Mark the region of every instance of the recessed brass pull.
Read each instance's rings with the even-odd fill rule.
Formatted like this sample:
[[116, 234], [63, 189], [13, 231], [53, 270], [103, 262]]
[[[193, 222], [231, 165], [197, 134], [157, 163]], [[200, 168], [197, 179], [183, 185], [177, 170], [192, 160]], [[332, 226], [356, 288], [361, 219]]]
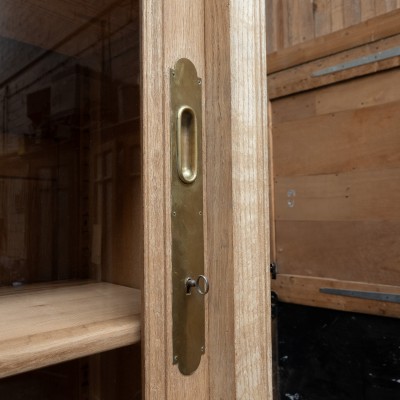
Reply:
[[195, 112], [190, 106], [183, 106], [178, 110], [177, 123], [177, 163], [178, 173], [181, 180], [186, 183], [191, 183], [197, 178], [198, 162], [197, 133], [197, 120]]

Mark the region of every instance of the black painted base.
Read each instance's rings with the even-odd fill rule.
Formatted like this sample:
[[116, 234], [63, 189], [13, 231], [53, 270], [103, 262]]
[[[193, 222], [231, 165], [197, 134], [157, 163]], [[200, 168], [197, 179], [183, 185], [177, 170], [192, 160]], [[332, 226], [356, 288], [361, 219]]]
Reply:
[[278, 307], [278, 353], [280, 400], [400, 400], [400, 319], [396, 319], [328, 310], [280, 303]]

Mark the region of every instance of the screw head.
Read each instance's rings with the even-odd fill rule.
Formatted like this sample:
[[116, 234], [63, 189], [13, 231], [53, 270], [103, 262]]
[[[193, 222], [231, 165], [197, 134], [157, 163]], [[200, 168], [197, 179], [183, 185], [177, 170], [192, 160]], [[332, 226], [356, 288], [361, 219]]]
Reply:
[[198, 79], [198, 85], [201, 85], [202, 84], [202, 80], [200, 79]]
[[176, 354], [173, 358], [174, 362], [178, 362], [178, 357]]
[[172, 214], [174, 216], [176, 216], [176, 211], [173, 211]]
[[203, 345], [201, 348], [201, 353], [204, 353], [205, 351], [205, 349]]

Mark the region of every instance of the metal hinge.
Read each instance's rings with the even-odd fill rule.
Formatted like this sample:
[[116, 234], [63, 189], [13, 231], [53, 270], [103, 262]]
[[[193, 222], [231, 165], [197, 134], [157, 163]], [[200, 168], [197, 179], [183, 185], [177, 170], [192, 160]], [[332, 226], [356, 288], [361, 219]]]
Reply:
[[277, 266], [274, 262], [270, 264], [270, 268], [271, 278], [275, 280], [277, 277]]

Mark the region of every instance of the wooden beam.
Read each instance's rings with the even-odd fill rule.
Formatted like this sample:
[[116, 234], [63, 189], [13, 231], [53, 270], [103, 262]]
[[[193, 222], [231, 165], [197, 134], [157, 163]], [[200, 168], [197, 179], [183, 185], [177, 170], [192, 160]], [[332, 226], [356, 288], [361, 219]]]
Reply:
[[166, 264], [165, 238], [166, 232], [165, 220], [167, 212], [165, 208], [166, 196], [164, 189], [165, 182], [164, 171], [170, 166], [165, 156], [165, 149], [164, 112], [165, 82], [162, 78], [166, 73], [162, 58], [164, 43], [162, 31], [163, 21], [163, 4], [156, 0], [142, 1], [141, 19], [142, 33], [141, 59], [142, 117], [142, 154], [144, 246], [143, 316], [142, 347], [143, 397], [148, 400], [160, 400], [166, 398], [166, 378], [167, 364], [165, 339], [166, 333], [166, 324], [159, 321], [165, 321], [168, 315], [165, 305], [166, 288], [165, 283], [168, 278], [164, 271]]
[[[316, 116], [333, 113], [338, 117], [337, 113], [350, 110], [360, 110], [365, 108], [377, 106], [398, 101], [399, 100], [398, 87], [392, 83], [400, 80], [400, 70], [396, 68], [376, 75], [371, 80], [371, 76], [366, 76], [355, 79], [349, 80], [339, 85], [330, 85], [317, 90], [302, 92], [298, 94], [277, 99], [272, 102], [272, 117], [273, 127], [277, 126], [284, 122], [296, 121]], [[351, 96], [347, 95], [351, 92]]]
[[270, 302], [269, 272], [267, 268], [269, 256], [268, 247], [269, 237], [267, 128], [265, 2], [258, 0], [245, 1], [235, 0], [225, 4], [216, 5], [212, 0], [206, 0], [206, 131], [208, 135], [207, 157], [208, 163], [207, 198], [208, 215], [207, 224], [211, 235], [208, 244], [211, 282], [213, 286], [210, 296], [210, 344], [214, 360], [210, 360], [210, 399], [224, 398], [272, 399], [271, 338], [271, 329], [269, 319]]
[[400, 304], [369, 300], [326, 294], [320, 292], [320, 288], [330, 288], [388, 293], [400, 294], [400, 288], [396, 286], [337, 280], [333, 279], [314, 277], [309, 277], [294, 275], [278, 274], [277, 280], [273, 281], [273, 289], [278, 294], [278, 298], [284, 302], [347, 311], [364, 313], [398, 318], [400, 313]]
[[[273, 99], [312, 89], [370, 74], [377, 72], [395, 68], [400, 65], [400, 57], [396, 56], [380, 60], [371, 57], [370, 62], [365, 62], [365, 57], [386, 53], [400, 48], [400, 34], [384, 39], [369, 43], [313, 61], [278, 72], [269, 75], [268, 80], [269, 98]], [[342, 65], [355, 60], [363, 61], [358, 65], [335, 72], [319, 75], [318, 73], [330, 67]]]
[[399, 33], [400, 13], [400, 8], [388, 13], [326, 35], [274, 52], [268, 56], [268, 74], [276, 72], [346, 50], [388, 37]]
[[[236, 399], [235, 370], [235, 354], [234, 347], [235, 335], [234, 312], [234, 298], [230, 289], [234, 286], [234, 276], [232, 272], [233, 259], [232, 210], [232, 191], [231, 122], [230, 39], [227, 33], [229, 26], [229, 13], [224, 3], [211, 0], [206, 0], [205, 30], [206, 50], [206, 76], [205, 131], [211, 133], [207, 135], [206, 151], [207, 169], [209, 173], [206, 180], [207, 224], [209, 232], [207, 245], [208, 251], [209, 278], [212, 283], [212, 289], [209, 294], [209, 329], [210, 335], [209, 352], [214, 355], [210, 359], [210, 399]], [[217, 132], [224, 132], [224, 134], [214, 134]]]
[[266, 75], [266, 52], [265, 1], [261, 0], [234, 0], [229, 2], [230, 27], [231, 133], [232, 168], [233, 256], [233, 284], [235, 336], [236, 398], [263, 399], [272, 399], [271, 335], [270, 316], [269, 248], [268, 134]]

